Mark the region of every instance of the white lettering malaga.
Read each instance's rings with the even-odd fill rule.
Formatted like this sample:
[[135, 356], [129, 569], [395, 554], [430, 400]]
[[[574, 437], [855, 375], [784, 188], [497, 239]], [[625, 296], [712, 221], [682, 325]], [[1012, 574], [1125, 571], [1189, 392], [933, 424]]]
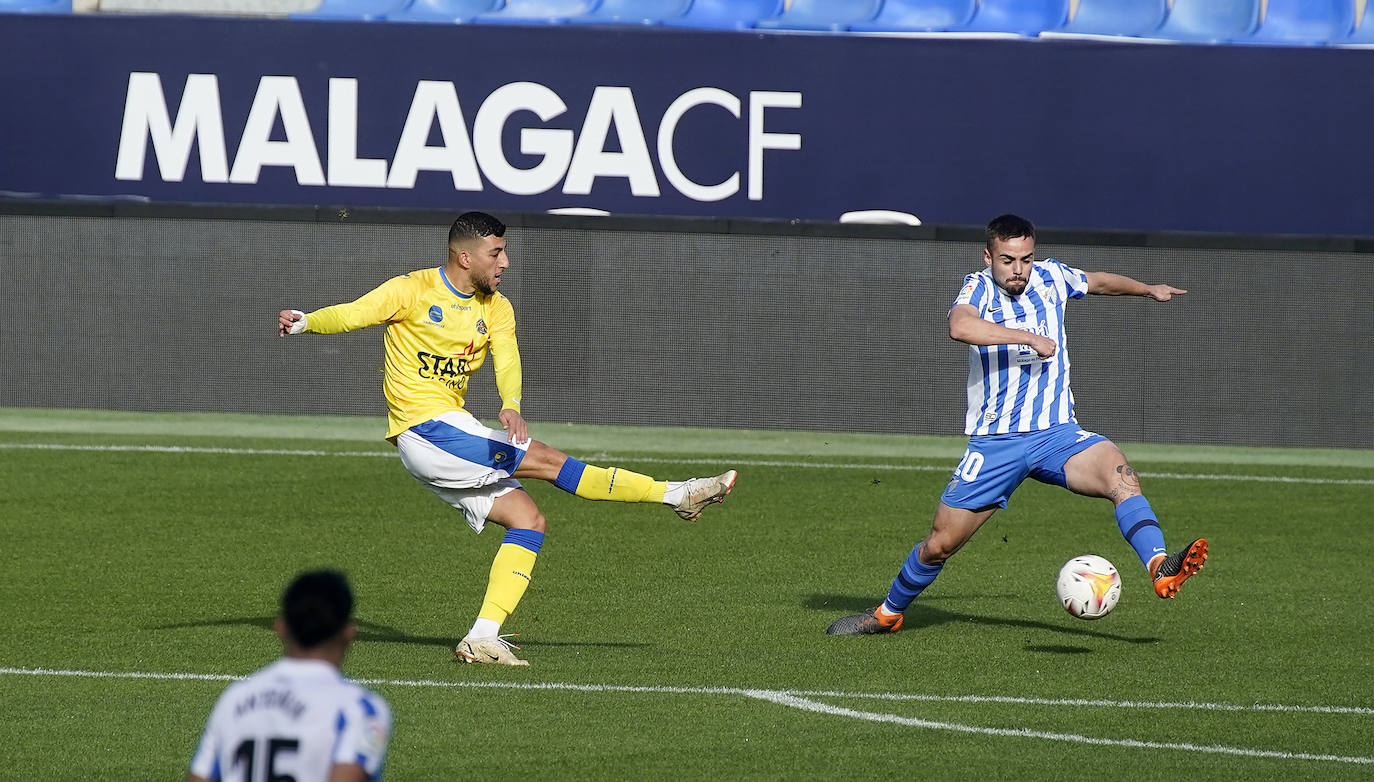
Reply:
[[[229, 177], [231, 183], [256, 184], [262, 167], [268, 165], [293, 167], [298, 184], [320, 186], [326, 183], [303, 100], [294, 77], [264, 76], [260, 81]], [[286, 141], [269, 140], [277, 116], [281, 117]]]
[[[329, 78], [326, 165], [322, 166], [307, 108], [295, 76], [262, 76], [230, 166], [218, 80], [215, 74], [189, 74], [173, 119], [158, 73], [131, 72], [115, 169], [116, 180], [141, 181], [145, 176], [150, 142], [161, 181], [182, 182], [194, 147], [198, 150], [202, 182], [256, 184], [264, 166], [292, 168], [298, 185], [414, 189], [420, 171], [448, 172], [456, 191], [482, 191], [484, 178], [496, 189], [516, 195], [535, 195], [558, 188], [570, 195], [589, 195], [598, 177], [624, 179], [634, 197], [660, 197], [660, 182], [631, 87], [595, 86], [581, 128], [520, 127], [519, 153], [539, 159], [531, 168], [516, 167], [510, 160], [501, 141], [507, 124], [520, 112], [532, 113], [545, 125], [569, 110], [561, 96], [547, 86], [531, 82], [507, 83], [489, 93], [477, 108], [469, 133], [454, 82], [422, 80], [417, 85], [391, 159], [358, 157], [359, 88], [357, 78]], [[723, 109], [737, 122], [743, 119], [744, 98], [715, 87], [696, 87], [677, 97], [664, 112], [657, 127], [656, 163], [670, 187], [695, 201], [719, 201], [740, 193], [742, 173], [736, 170], [717, 184], [701, 184], [682, 172], [674, 149], [679, 124], [688, 111], [707, 105]], [[765, 150], [800, 150], [802, 135], [765, 130], [765, 110], [802, 107], [800, 92], [750, 91], [747, 97], [747, 198], [763, 200]], [[283, 140], [271, 139], [279, 119]], [[607, 150], [613, 132], [620, 151]], [[428, 143], [437, 124], [439, 145]]]

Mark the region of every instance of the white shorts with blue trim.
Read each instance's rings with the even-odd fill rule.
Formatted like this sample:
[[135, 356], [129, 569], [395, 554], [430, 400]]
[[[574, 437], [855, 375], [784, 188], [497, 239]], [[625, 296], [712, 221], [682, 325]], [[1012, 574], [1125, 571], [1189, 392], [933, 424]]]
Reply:
[[463, 512], [470, 527], [477, 533], [482, 531], [495, 499], [521, 486], [512, 476], [525, 455], [529, 442], [522, 445], [510, 442], [505, 432], [488, 428], [465, 411], [450, 411], [402, 432], [396, 440], [402, 463], [415, 478], [426, 485], [445, 502]]

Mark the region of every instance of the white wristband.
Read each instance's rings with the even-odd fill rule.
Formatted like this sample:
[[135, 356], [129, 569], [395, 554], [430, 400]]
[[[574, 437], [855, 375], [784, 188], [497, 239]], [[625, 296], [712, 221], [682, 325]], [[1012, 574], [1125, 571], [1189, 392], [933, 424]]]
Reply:
[[298, 310], [291, 310], [292, 314], [299, 316], [299, 319], [293, 322], [288, 330], [288, 334], [292, 335], [296, 335], [304, 332], [307, 326], [307, 320], [304, 313]]

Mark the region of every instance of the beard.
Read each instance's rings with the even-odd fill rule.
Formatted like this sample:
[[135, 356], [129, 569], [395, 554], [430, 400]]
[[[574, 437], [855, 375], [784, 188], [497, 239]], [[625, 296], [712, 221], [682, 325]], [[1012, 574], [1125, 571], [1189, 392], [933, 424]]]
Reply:
[[490, 296], [495, 292], [495, 288], [490, 277], [473, 278], [472, 282], [475, 288], [482, 294], [486, 296]]

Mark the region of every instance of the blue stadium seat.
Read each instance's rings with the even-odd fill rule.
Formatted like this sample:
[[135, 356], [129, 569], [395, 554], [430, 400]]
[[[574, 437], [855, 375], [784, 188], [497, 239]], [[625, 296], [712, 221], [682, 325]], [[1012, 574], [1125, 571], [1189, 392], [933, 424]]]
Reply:
[[683, 16], [693, 0], [601, 0], [600, 5], [590, 12], [576, 17], [571, 17], [568, 21], [578, 23], [621, 25], [660, 25], [665, 19]]
[[1355, 16], [1355, 3], [1351, 0], [1268, 0], [1267, 9], [1259, 28], [1248, 40], [1254, 42], [1297, 45], [1322, 45], [1344, 39], [1354, 30]]
[[694, 0], [685, 15], [663, 19], [664, 25], [710, 29], [742, 30], [752, 28], [758, 20], [776, 17], [784, 9], [784, 0]]
[[500, 7], [502, 0], [409, 0], [402, 9], [384, 16], [387, 21], [442, 23], [456, 23], [469, 21], [479, 14], [494, 10]]
[[965, 26], [971, 21], [978, 6], [977, 0], [885, 0], [882, 9], [873, 20], [849, 26], [851, 30], [865, 32], [942, 31]]
[[570, 18], [588, 13], [596, 7], [598, 0], [507, 0], [504, 6], [495, 11], [478, 15], [471, 21], [483, 24], [558, 24], [567, 22]]
[[358, 20], [367, 21], [380, 20], [402, 9], [410, 0], [323, 0], [320, 6], [310, 11], [297, 12], [288, 16], [294, 19], [349, 20]]
[[961, 31], [1014, 33], [1033, 36], [1043, 31], [1060, 29], [1068, 18], [1069, 0], [982, 0], [976, 13], [969, 24], [960, 29]]
[[1174, 0], [1173, 6], [1163, 26], [1153, 33], [1151, 37], [1183, 41], [1214, 42], [1227, 41], [1248, 38], [1255, 30], [1259, 24], [1261, 0]]
[[777, 18], [759, 20], [754, 26], [758, 28], [784, 30], [825, 30], [838, 32], [849, 29], [852, 25], [865, 23], [876, 16], [882, 4], [882, 0], [793, 0], [788, 8]]
[[1374, 2], [1366, 2], [1360, 22], [1349, 36], [1337, 42], [1343, 44], [1374, 45]]
[[47, 14], [67, 14], [72, 13], [72, 0], [0, 0], [0, 13]]
[[1060, 31], [1066, 33], [1093, 35], [1137, 36], [1150, 34], [1162, 25], [1168, 12], [1168, 0], [1080, 0], [1075, 15]]

